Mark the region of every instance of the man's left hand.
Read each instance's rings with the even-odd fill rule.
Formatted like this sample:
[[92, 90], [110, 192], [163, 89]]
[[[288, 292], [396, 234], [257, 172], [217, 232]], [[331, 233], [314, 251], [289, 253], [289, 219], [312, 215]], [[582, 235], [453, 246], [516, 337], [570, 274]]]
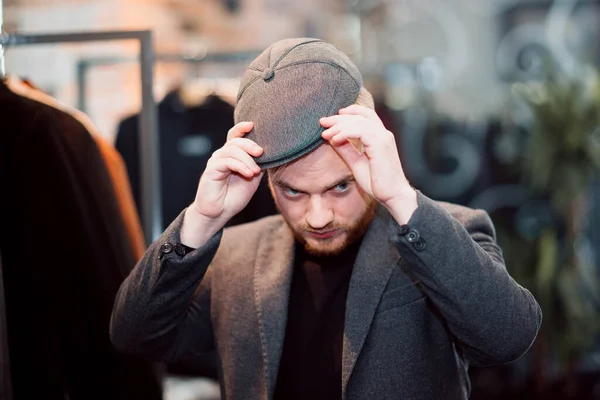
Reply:
[[339, 111], [338, 115], [321, 118], [320, 123], [326, 129], [321, 136], [328, 141], [349, 166], [358, 184], [369, 194], [390, 210], [399, 223], [407, 223], [417, 206], [416, 193], [407, 180], [401, 164], [394, 136], [384, 125], [374, 110], [358, 105], [352, 105]]

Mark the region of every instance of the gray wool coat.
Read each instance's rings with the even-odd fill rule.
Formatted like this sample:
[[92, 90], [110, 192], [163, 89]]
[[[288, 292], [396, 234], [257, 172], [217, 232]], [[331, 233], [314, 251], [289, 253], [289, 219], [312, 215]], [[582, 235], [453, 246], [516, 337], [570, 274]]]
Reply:
[[[542, 318], [539, 306], [529, 291], [517, 284], [507, 272], [491, 220], [484, 211], [434, 201], [418, 192], [418, 207], [408, 224], [409, 230], [398, 225], [384, 208], [380, 207], [364, 238], [352, 272], [347, 301], [342, 361], [342, 395], [347, 400], [369, 399], [444, 400], [469, 398], [468, 365], [484, 366], [511, 362], [524, 354], [536, 337]], [[115, 301], [110, 331], [113, 344], [122, 351], [153, 360], [174, 361], [200, 354], [216, 347], [219, 355], [221, 395], [225, 399], [271, 399], [274, 392], [288, 313], [287, 305], [292, 274], [294, 237], [280, 215], [219, 231], [206, 245], [183, 256], [164, 243], [177, 247], [183, 212], [151, 246], [122, 285]]]

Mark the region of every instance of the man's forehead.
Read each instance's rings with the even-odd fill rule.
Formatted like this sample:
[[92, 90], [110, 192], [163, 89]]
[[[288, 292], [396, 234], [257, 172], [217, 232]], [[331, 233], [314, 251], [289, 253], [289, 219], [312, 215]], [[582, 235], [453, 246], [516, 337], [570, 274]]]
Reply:
[[347, 165], [334, 149], [328, 143], [324, 143], [316, 149], [308, 154], [292, 162], [277, 168], [269, 172], [270, 176], [279, 180], [289, 180], [287, 179], [299, 180], [310, 177], [310, 181], [316, 178], [328, 178], [326, 180], [341, 178], [349, 174], [350, 170]]

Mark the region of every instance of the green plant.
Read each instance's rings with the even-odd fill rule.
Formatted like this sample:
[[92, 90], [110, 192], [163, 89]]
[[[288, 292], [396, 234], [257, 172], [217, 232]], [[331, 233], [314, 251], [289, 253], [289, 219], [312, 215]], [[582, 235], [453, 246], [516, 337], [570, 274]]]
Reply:
[[517, 244], [506, 231], [499, 237], [508, 243], [508, 248], [519, 249], [510, 262], [517, 271], [517, 278], [531, 289], [541, 306], [544, 316], [539, 342], [546, 350], [542, 351], [545, 357], [552, 356], [564, 373], [573, 368], [574, 364], [593, 343], [600, 330], [600, 318], [598, 312], [600, 289], [596, 272], [591, 260], [583, 255], [581, 249], [587, 194], [591, 181], [600, 171], [600, 75], [597, 69], [587, 66], [577, 78], [567, 76], [556, 70], [550, 70], [545, 81], [515, 83], [512, 87], [512, 93], [526, 105], [532, 116], [528, 146], [523, 158], [521, 173], [524, 184], [539, 198], [546, 199], [557, 217], [558, 223], [543, 226], [525, 246]]

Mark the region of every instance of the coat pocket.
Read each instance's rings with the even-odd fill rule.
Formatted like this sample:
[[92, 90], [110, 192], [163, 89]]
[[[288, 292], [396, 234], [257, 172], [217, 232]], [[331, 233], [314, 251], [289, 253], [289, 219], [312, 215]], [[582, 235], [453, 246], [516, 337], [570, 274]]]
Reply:
[[417, 287], [415, 283], [411, 282], [399, 287], [388, 289], [383, 294], [377, 309], [377, 314], [379, 314], [414, 302], [425, 298], [424, 294]]

